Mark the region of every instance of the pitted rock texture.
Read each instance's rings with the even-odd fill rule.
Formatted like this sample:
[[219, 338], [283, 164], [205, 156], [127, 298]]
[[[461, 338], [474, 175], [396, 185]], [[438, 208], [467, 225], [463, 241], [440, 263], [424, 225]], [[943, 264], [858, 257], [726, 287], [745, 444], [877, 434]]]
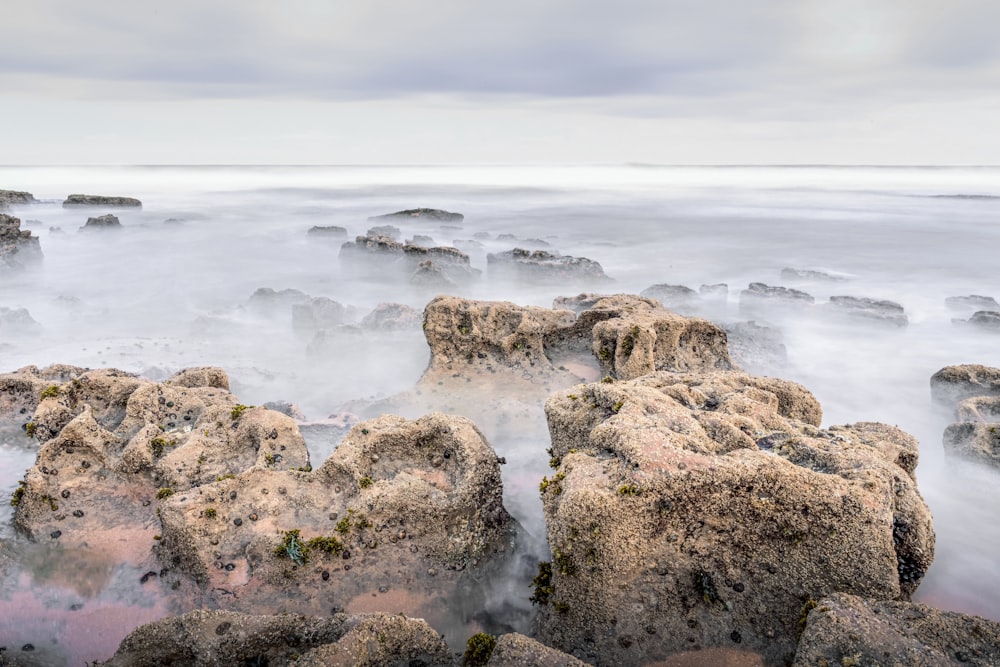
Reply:
[[497, 637], [496, 645], [487, 663], [487, 667], [586, 667], [586, 663], [568, 654], [547, 646], [526, 636], [516, 633], [509, 633]]
[[0, 190], [0, 211], [6, 210], [10, 206], [16, 206], [32, 204], [37, 201], [31, 193], [22, 191]]
[[502, 486], [497, 456], [469, 419], [433, 413], [413, 421], [386, 415], [355, 426], [324, 464], [314, 471], [279, 471], [260, 465], [173, 496], [161, 503], [162, 538], [155, 547], [161, 561], [195, 580], [202, 595], [214, 605], [244, 611], [276, 604], [290, 612], [325, 614], [334, 606], [353, 611], [404, 612], [439, 621], [437, 628], [463, 622], [484, 606], [483, 585], [514, 544], [516, 525], [502, 505]]
[[21, 268], [39, 263], [42, 256], [39, 238], [32, 235], [31, 230], [21, 230], [21, 219], [4, 214], [0, 214], [0, 268]]
[[894, 665], [920, 667], [937, 667], [943, 665], [971, 665], [985, 667], [1000, 664], [1000, 623], [975, 616], [937, 610], [917, 603], [875, 601], [840, 593], [813, 602], [795, 657], [794, 667], [857, 665]]
[[250, 615], [226, 611], [198, 610], [138, 627], [124, 639], [112, 659], [103, 664], [107, 667], [158, 667], [162, 665], [184, 665], [194, 667], [224, 667], [232, 665], [345, 665], [379, 667], [384, 665], [406, 667], [413, 665], [452, 667], [456, 662], [441, 637], [424, 620], [380, 614], [335, 615], [324, 617], [310, 617], [298, 615]]
[[63, 208], [100, 206], [122, 208], [142, 208], [142, 202], [138, 199], [129, 197], [96, 195], [78, 194], [70, 194], [63, 203]]
[[[147, 554], [157, 531], [156, 513], [165, 498], [250, 468], [282, 468], [308, 466], [308, 452], [293, 420], [277, 412], [240, 405], [226, 389], [229, 380], [221, 369], [200, 368], [184, 371], [159, 384], [112, 369], [65, 373], [71, 378], [44, 387], [30, 423], [30, 431], [41, 443], [35, 465], [27, 471], [14, 515], [15, 525], [29, 536], [40, 541], [57, 540], [67, 548], [119, 544], [127, 534], [130, 552], [122, 560]], [[23, 376], [37, 389], [37, 375], [26, 371]]]
[[517, 248], [511, 250], [487, 255], [488, 274], [490, 278], [509, 279], [532, 283], [563, 283], [567, 282], [606, 283], [610, 281], [599, 262], [583, 257], [572, 257], [546, 251]]
[[534, 599], [542, 604], [539, 640], [598, 664], [639, 664], [697, 648], [737, 648], [758, 652], [770, 663], [780, 664], [794, 654], [800, 613], [807, 602], [841, 590], [877, 599], [908, 599], [933, 559], [934, 535], [930, 514], [916, 487], [917, 440], [893, 427], [869, 422], [820, 430], [821, 409], [814, 397], [797, 383], [730, 372], [680, 374], [659, 372], [627, 382], [604, 382], [574, 387], [554, 395], [546, 402], [555, 474], [541, 483], [552, 561], [540, 567]]
[[1000, 420], [985, 423], [968, 421], [953, 423], [946, 428], [943, 435], [943, 443], [946, 454], [967, 460], [983, 463], [996, 467], [1000, 467]]
[[976, 364], [948, 366], [936, 372], [930, 379], [931, 395], [936, 402], [952, 407], [967, 398], [974, 397], [1000, 396], [1000, 369]]

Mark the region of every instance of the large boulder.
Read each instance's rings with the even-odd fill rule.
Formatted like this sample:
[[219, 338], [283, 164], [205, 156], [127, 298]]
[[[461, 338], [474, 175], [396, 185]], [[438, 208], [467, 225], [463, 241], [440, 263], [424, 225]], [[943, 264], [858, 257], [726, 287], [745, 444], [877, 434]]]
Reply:
[[899, 327], [904, 327], [908, 325], [908, 318], [902, 305], [892, 301], [872, 299], [865, 297], [841, 296], [831, 296], [824, 308], [829, 313], [851, 319]]
[[445, 247], [425, 247], [409, 243], [404, 244], [388, 236], [377, 234], [370, 234], [366, 236], [358, 236], [355, 241], [342, 244], [339, 256], [342, 262], [352, 268], [377, 272], [392, 277], [417, 275], [415, 282], [427, 282], [428, 270], [448, 283], [463, 284], [479, 278], [481, 271], [472, 267], [467, 254], [455, 248]]
[[84, 225], [80, 230], [100, 230], [119, 229], [122, 227], [119, 218], [112, 214], [107, 214], [94, 217], [89, 217]]
[[599, 263], [588, 258], [567, 256], [542, 250], [531, 250], [517, 248], [504, 252], [487, 254], [488, 271], [490, 278], [507, 279], [535, 284], [540, 282], [545, 283], [564, 283], [568, 282], [585, 283], [606, 283], [610, 280]]
[[948, 455], [964, 459], [987, 464], [1000, 468], [1000, 420], [991, 422], [979, 422], [965, 421], [953, 423], [946, 428], [943, 435], [943, 443], [945, 451]]
[[497, 637], [495, 645], [486, 663], [486, 667], [586, 667], [586, 663], [568, 654], [545, 645], [533, 639], [517, 633], [508, 633]]
[[32, 235], [31, 230], [21, 230], [21, 219], [4, 214], [0, 214], [0, 267], [21, 268], [35, 264], [42, 258], [39, 238]]
[[546, 402], [555, 474], [541, 484], [552, 561], [540, 566], [533, 599], [542, 605], [539, 638], [547, 644], [601, 664], [642, 664], [682, 651], [703, 648], [738, 648], [759, 652], [769, 664], [779, 664], [793, 656], [803, 607], [824, 595], [844, 591], [884, 600], [905, 600], [914, 591], [933, 559], [934, 537], [930, 513], [917, 491], [914, 475], [918, 450], [917, 440], [893, 427], [869, 422], [820, 430], [821, 409], [810, 393], [796, 383], [729, 372], [676, 374], [659, 371], [628, 382], [600, 382], [558, 392]]
[[915, 603], [870, 600], [839, 592], [811, 603], [794, 661], [794, 667], [812, 667], [816, 665], [903, 665], [915, 667], [933, 667], [962, 664], [986, 667], [1000, 664], [1000, 623], [969, 615], [939, 610]]
[[78, 194], [70, 194], [62, 204], [64, 208], [83, 207], [98, 207], [131, 208], [142, 208], [142, 202], [138, 199], [129, 197], [96, 195]]
[[741, 307], [753, 307], [765, 304], [783, 306], [793, 306], [797, 307], [810, 305], [815, 303], [815, 297], [801, 290], [780, 286], [771, 286], [758, 282], [754, 282], [749, 284], [747, 289], [740, 292], [739, 298]]
[[966, 322], [966, 323], [984, 330], [993, 331], [1000, 331], [1000, 310], [994, 311], [976, 311]]
[[425, 621], [396, 615], [372, 614], [347, 615], [342, 613], [321, 617], [310, 617], [290, 614], [270, 615], [250, 615], [220, 610], [198, 610], [138, 627], [125, 638], [112, 658], [103, 664], [107, 667], [157, 667], [163, 665], [184, 665], [194, 667], [221, 667], [229, 665], [346, 665], [380, 667], [384, 665], [406, 667], [414, 665], [453, 667], [454, 660], [442, 638]]
[[937, 402], [950, 407], [954, 407], [966, 398], [982, 396], [1000, 396], [1000, 369], [977, 364], [946, 366], [935, 373], [930, 378], [931, 397]]
[[31, 193], [22, 191], [0, 190], [0, 211], [5, 210], [11, 206], [16, 206], [32, 204], [37, 201]]
[[449, 212], [444, 210], [428, 208], [418, 208], [414, 209], [409, 209], [387, 214], [369, 217], [368, 221], [406, 221], [412, 219], [424, 220], [438, 222], [462, 223], [464, 219], [464, 215], [459, 213]]

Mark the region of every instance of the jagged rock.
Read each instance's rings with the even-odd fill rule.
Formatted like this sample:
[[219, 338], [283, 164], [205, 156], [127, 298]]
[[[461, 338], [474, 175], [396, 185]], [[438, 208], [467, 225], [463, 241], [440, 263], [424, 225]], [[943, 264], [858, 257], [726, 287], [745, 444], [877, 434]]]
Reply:
[[599, 664], [643, 664], [695, 646], [739, 648], [760, 653], [768, 664], [780, 664], [793, 654], [804, 604], [841, 590], [879, 599], [908, 599], [934, 557], [934, 536], [930, 514], [913, 480], [919, 447], [916, 439], [889, 425], [864, 423], [819, 430], [820, 408], [814, 397], [797, 383], [730, 372], [680, 374], [659, 372], [632, 381], [581, 385], [554, 394], [546, 403], [556, 474], [541, 485], [552, 562], [540, 566], [534, 600], [542, 604], [539, 640]]
[[105, 215], [94, 217], [89, 217], [84, 226], [80, 228], [81, 231], [86, 230], [94, 230], [117, 229], [121, 228], [121, 224], [118, 218], [112, 214], [105, 214]]
[[412, 209], [404, 210], [393, 213], [369, 217], [368, 221], [389, 221], [400, 219], [418, 218], [423, 220], [427, 220], [444, 222], [461, 223], [464, 219], [464, 215], [459, 213], [455, 213], [437, 209], [425, 208]]
[[488, 667], [586, 667], [587, 664], [568, 654], [547, 646], [533, 639], [517, 633], [508, 633], [498, 637], [494, 648], [486, 665]]
[[32, 204], [37, 201], [31, 193], [20, 191], [4, 190], [0, 190], [0, 211], [5, 210], [10, 206], [16, 206]]
[[[24, 431], [27, 424], [31, 422], [34, 412], [42, 398], [42, 393], [51, 386], [56, 386], [80, 375], [86, 370], [80, 367], [65, 365], [55, 365], [40, 369], [35, 366], [27, 366], [12, 372], [0, 374], [0, 428], [7, 430], [15, 429]], [[35, 429], [33, 425], [30, 429], [33, 437]]]
[[403, 256], [403, 244], [389, 237], [383, 236], [357, 236], [354, 242], [345, 242], [341, 247], [339, 254], [341, 261], [357, 266], [359, 262], [369, 263], [376, 261], [379, 268], [387, 264], [394, 263]]
[[943, 436], [943, 445], [947, 454], [968, 460], [989, 464], [995, 467], [1000, 467], [1000, 423], [994, 421], [986, 423], [980, 422], [957, 422], [950, 425], [945, 429]]
[[21, 268], [38, 263], [42, 257], [39, 238], [32, 235], [31, 230], [24, 230], [20, 229], [21, 219], [4, 214], [0, 214], [0, 268]]
[[761, 325], [753, 321], [731, 323], [722, 325], [728, 336], [728, 350], [735, 364], [754, 373], [771, 374], [765, 371], [783, 367], [787, 362], [787, 351], [781, 331], [775, 328]]
[[892, 301], [850, 296], [831, 296], [828, 303], [824, 307], [830, 312], [852, 318], [900, 327], [908, 326], [908, 318], [902, 305]]
[[436, 290], [444, 290], [456, 287], [456, 283], [447, 276], [443, 270], [430, 260], [421, 261], [409, 278], [409, 283], [413, 285], [429, 288]]
[[979, 311], [983, 310], [996, 311], [1000, 311], [1000, 304], [992, 296], [974, 295], [967, 295], [965, 296], [955, 296], [946, 298], [945, 303], [948, 308], [959, 311]]
[[939, 610], [916, 603], [877, 601], [838, 592], [819, 600], [808, 614], [795, 657], [794, 667], [812, 667], [816, 665], [903, 665], [917, 667], [965, 664], [985, 667], [1000, 664], [1000, 623], [975, 616]]
[[963, 400], [956, 406], [956, 421], [981, 422], [1000, 422], [1000, 396], [975, 396]]
[[352, 318], [354, 311], [342, 304], [326, 297], [313, 297], [304, 302], [295, 303], [291, 306], [292, 314], [292, 328], [298, 332], [314, 332], [321, 329], [328, 329], [344, 324]]
[[682, 311], [689, 310], [699, 302], [699, 294], [694, 290], [683, 285], [657, 284], [647, 288], [640, 293], [641, 296], [658, 300], [668, 309]]
[[413, 308], [404, 304], [396, 303], [380, 303], [375, 309], [363, 317], [360, 324], [362, 329], [372, 331], [396, 331], [416, 329], [420, 327], [422, 320], [421, 314]]
[[162, 538], [155, 547], [161, 561], [192, 578], [212, 605], [243, 611], [276, 604], [291, 612], [325, 614], [333, 603], [350, 610], [416, 613], [443, 627], [466, 621], [485, 605], [484, 587], [514, 543], [516, 525], [504, 508], [498, 458], [471, 420], [437, 413], [412, 421], [387, 415], [357, 425], [317, 471], [277, 471], [259, 465], [161, 502]]
[[[426, 273], [429, 268], [434, 273], [439, 273], [449, 281], [461, 284], [478, 278], [482, 272], [471, 267], [469, 256], [456, 248], [444, 247], [434, 247], [428, 248], [409, 244], [405, 245], [386, 236], [369, 236], [357, 236], [356, 241], [343, 244], [340, 251], [341, 261], [355, 267], [377, 269], [382, 275], [388, 267], [398, 275], [413, 276], [414, 272]], [[414, 281], [420, 282], [419, 275]], [[429, 261], [431, 265], [423, 264]]]
[[931, 396], [936, 402], [953, 407], [967, 398], [981, 396], [1000, 396], [1000, 369], [976, 364], [947, 366], [936, 372], [930, 379]]
[[397, 241], [399, 240], [402, 234], [401, 230], [397, 227], [392, 225], [383, 225], [370, 228], [365, 235], [371, 237], [385, 237]]
[[78, 194], [70, 194], [63, 203], [63, 208], [99, 206], [106, 207], [135, 208], [141, 208], [142, 204], [139, 199], [126, 197]]
[[966, 323], [983, 329], [994, 331], [1000, 330], [1000, 311], [976, 311], [973, 315]]
[[264, 408], [285, 414], [298, 422], [305, 421], [305, 416], [296, 404], [285, 401], [270, 401], [263, 404]]
[[219, 610], [197, 610], [138, 627], [123, 640], [112, 659], [103, 664], [107, 667], [158, 667], [162, 665], [185, 665], [193, 667], [221, 667], [229, 665], [300, 665], [411, 666], [415, 664], [453, 667], [454, 660], [441, 636], [422, 620], [382, 614], [348, 615], [341, 613], [323, 617], [310, 617], [290, 614], [272, 615], [251, 615]]
[[308, 230], [307, 234], [311, 236], [340, 238], [341, 237], [346, 237], [347, 233], [346, 228], [338, 226], [313, 226]]
[[564, 256], [541, 250], [532, 251], [520, 248], [516, 248], [505, 252], [487, 254], [488, 271], [491, 278], [504, 278], [533, 283], [546, 282], [582, 281], [589, 282], [606, 282], [610, 280], [599, 263], [588, 258]]
[[791, 288], [779, 286], [769, 286], [763, 283], [755, 282], [749, 284], [747, 289], [740, 292], [740, 305], [744, 306], [765, 303], [800, 306], [815, 303], [814, 297], [805, 292]]
[[433, 263], [449, 281], [453, 281], [461, 284], [470, 280], [475, 280], [480, 277], [481, 271], [471, 267], [469, 255], [455, 248], [443, 246], [435, 247], [424, 247], [408, 244], [403, 247], [404, 259], [408, 266], [413, 266], [415, 271], [429, 261]]
[[[182, 371], [163, 383], [156, 383], [113, 369], [86, 371], [44, 389], [31, 421], [34, 436], [42, 443], [34, 466], [27, 471], [15, 513], [15, 525], [34, 540], [57, 541], [65, 548], [125, 550], [119, 560], [135, 563], [148, 556], [158, 526], [157, 511], [171, 492], [181, 494], [224, 477], [253, 468], [281, 469], [308, 465], [308, 453], [293, 420], [277, 412], [242, 406], [222, 387], [229, 383], [222, 369], [201, 368]], [[31, 372], [24, 379], [33, 380]]]
[[14, 308], [0, 307], [0, 337], [20, 337], [33, 335], [37, 335], [41, 330], [41, 325], [31, 317], [30, 312], [24, 308]]
[[846, 281], [846, 277], [841, 275], [832, 274], [824, 271], [790, 268], [786, 267], [781, 270], [780, 277], [783, 281], [794, 282], [842, 282]]

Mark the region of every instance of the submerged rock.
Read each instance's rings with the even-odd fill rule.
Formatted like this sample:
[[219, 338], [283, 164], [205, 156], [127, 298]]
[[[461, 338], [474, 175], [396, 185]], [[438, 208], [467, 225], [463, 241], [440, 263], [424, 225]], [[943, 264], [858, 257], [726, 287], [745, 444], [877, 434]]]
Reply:
[[16, 206], [32, 204], [37, 201], [31, 193], [22, 191], [0, 190], [0, 211], [5, 210], [11, 206]]
[[41, 325], [32, 317], [27, 309], [23, 308], [14, 308], [0, 307], [0, 338], [17, 338], [25, 336], [37, 335], [42, 329]]
[[97, 206], [110, 207], [133, 208], [142, 208], [142, 202], [138, 199], [129, 197], [77, 194], [70, 194], [62, 204], [64, 208]]
[[976, 311], [973, 315], [966, 323], [986, 330], [996, 331], [1000, 330], [1000, 311]]
[[950, 425], [945, 429], [943, 436], [943, 443], [946, 454], [1000, 468], [1000, 423], [995, 422], [957, 422]]
[[415, 208], [387, 214], [369, 217], [368, 221], [390, 221], [398, 219], [405, 219], [416, 218], [439, 222], [461, 223], [464, 219], [464, 215], [459, 213], [449, 212], [444, 210], [428, 208]]
[[42, 259], [42, 255], [39, 238], [32, 235], [31, 230], [21, 230], [21, 219], [4, 214], [0, 214], [0, 268], [22, 268], [36, 264]]
[[782, 332], [778, 329], [760, 324], [754, 321], [729, 323], [723, 325], [728, 337], [728, 350], [735, 364], [754, 373], [771, 374], [774, 369], [782, 368], [787, 362], [787, 350]]
[[904, 665], [916, 667], [963, 664], [983, 666], [1000, 664], [1000, 623], [975, 616], [939, 610], [915, 603], [868, 600], [842, 592], [811, 602], [795, 657], [794, 667], [811, 667], [815, 665]]
[[319, 330], [333, 328], [346, 323], [354, 318], [354, 310], [334, 300], [324, 297], [313, 297], [304, 302], [292, 303], [291, 307], [293, 331], [311, 333]]
[[888, 300], [878, 300], [864, 297], [842, 296], [831, 296], [824, 308], [830, 312], [851, 318], [900, 327], [908, 326], [908, 318], [902, 305]]
[[966, 398], [984, 396], [1000, 396], [1000, 369], [976, 364], [946, 366], [932, 375], [930, 382], [931, 396], [937, 402], [951, 407], [955, 406]]
[[785, 267], [781, 271], [780, 276], [781, 280], [791, 282], [843, 282], [848, 279], [844, 276], [830, 273], [823, 271], [804, 269], [798, 269]]
[[371, 237], [385, 237], [397, 241], [399, 240], [402, 234], [401, 230], [397, 227], [393, 225], [382, 225], [370, 228], [366, 233], [366, 236]]
[[479, 278], [481, 271], [472, 268], [468, 254], [455, 248], [445, 247], [426, 247], [410, 244], [403, 244], [385, 235], [357, 236], [355, 241], [342, 244], [339, 256], [342, 262], [352, 267], [376, 272], [380, 276], [405, 276], [417, 284], [432, 284], [443, 279], [445, 284], [463, 284]]
[[307, 234], [311, 236], [339, 238], [347, 236], [347, 229], [339, 226], [313, 226], [308, 230]]
[[964, 296], [954, 296], [945, 298], [945, 303], [948, 308], [959, 311], [979, 311], [983, 310], [992, 311], [1000, 311], [1000, 304], [992, 296], [974, 295], [966, 295]]
[[102, 230], [107, 229], [117, 229], [121, 228], [121, 224], [118, 218], [112, 214], [105, 214], [105, 215], [89, 218], [80, 230], [93, 230], [98, 229]]
[[517, 248], [504, 252], [487, 254], [487, 261], [490, 278], [512, 279], [531, 283], [544, 282], [584, 281], [589, 282], [606, 282], [610, 280], [599, 263], [587, 258], [565, 256], [541, 250], [530, 250]]
[[533, 639], [517, 633], [508, 633], [498, 637], [488, 661], [486, 667], [586, 667], [587, 664], [568, 654], [545, 645]]
[[662, 303], [667, 309], [683, 311], [691, 309], [700, 300], [699, 293], [692, 289], [682, 285], [659, 284], [648, 287], [639, 294], [644, 297], [656, 299]]
[[274, 315], [282, 311], [286, 311], [296, 305], [309, 303], [311, 299], [309, 295], [297, 289], [290, 289], [275, 290], [271, 288], [263, 287], [256, 290], [249, 298], [247, 303], [250, 308], [261, 313]]
[[781, 286], [769, 286], [763, 283], [755, 282], [749, 284], [748, 288], [740, 292], [740, 305], [751, 305], [768, 302], [777, 304], [801, 306], [814, 303], [816, 298], [803, 291]]
[[934, 536], [929, 510], [919, 495], [914, 478], [918, 449], [917, 440], [893, 427], [868, 422], [819, 430], [821, 415], [817, 400], [797, 383], [730, 372], [687, 374], [659, 372], [630, 381], [583, 385], [556, 393], [546, 402], [555, 474], [540, 485], [553, 560], [540, 566], [533, 600], [542, 605], [539, 638], [548, 644], [602, 664], [643, 664], [695, 646], [745, 649], [759, 652], [768, 664], [779, 664], [793, 656], [804, 605], [825, 595], [844, 590], [876, 599], [907, 599], [922, 579], [933, 558]]
[[422, 319], [420, 313], [412, 307], [398, 303], [380, 303], [375, 309], [362, 318], [360, 325], [363, 329], [371, 331], [395, 331], [416, 329], [420, 327]]
[[112, 659], [103, 664], [107, 667], [158, 667], [162, 665], [185, 665], [193, 667], [217, 667], [223, 665], [348, 665], [375, 667], [386, 665], [410, 666], [415, 665], [453, 667], [454, 660], [441, 636], [423, 620], [383, 614], [344, 614], [310, 617], [290, 614], [270, 615], [251, 615], [219, 610], [198, 610], [141, 626], [124, 639]]

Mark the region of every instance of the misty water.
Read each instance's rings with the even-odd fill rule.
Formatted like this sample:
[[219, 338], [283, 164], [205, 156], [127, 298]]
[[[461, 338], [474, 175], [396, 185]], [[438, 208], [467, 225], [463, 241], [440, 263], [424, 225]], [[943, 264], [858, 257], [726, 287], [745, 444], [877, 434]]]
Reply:
[[[421, 308], [435, 295], [400, 278], [347, 268], [337, 257], [342, 240], [306, 234], [312, 226], [345, 226], [348, 240], [372, 227], [367, 217], [422, 206], [464, 213], [460, 226], [416, 218], [397, 224], [406, 238], [425, 234], [442, 246], [475, 239], [481, 246], [461, 244], [484, 277], [451, 290], [459, 296], [550, 307], [554, 297], [579, 293], [581, 285], [530, 285], [490, 279], [485, 254], [545, 241], [547, 250], [598, 261], [613, 280], [602, 292], [635, 294], [655, 284], [728, 284], [728, 298], [695, 302], [687, 311], [725, 324], [752, 319], [782, 332], [788, 360], [761, 360], [747, 370], [802, 382], [820, 400], [826, 425], [874, 420], [896, 425], [920, 439], [919, 488], [935, 515], [936, 559], [915, 597], [917, 601], [1000, 620], [1000, 571], [993, 556], [1000, 547], [1000, 476], [993, 470], [946, 459], [940, 437], [952, 415], [930, 401], [929, 377], [943, 366], [970, 362], [1000, 367], [1000, 334], [952, 322], [973, 313], [948, 310], [945, 297], [976, 294], [1000, 297], [995, 259], [1000, 243], [1000, 168], [659, 167], [636, 166], [364, 167], [1, 167], [0, 188], [30, 191], [41, 202], [9, 211], [42, 240], [43, 264], [0, 276], [0, 308], [27, 308], [39, 328], [0, 327], [0, 372], [56, 363], [117, 368], [159, 379], [186, 366], [219, 365], [229, 373], [233, 391], [244, 404], [290, 401], [311, 421], [414, 387], [430, 357], [420, 329], [387, 333], [295, 330], [290, 307], [261, 309], [249, 299], [258, 288], [294, 289], [349, 305], [356, 321], [385, 301]], [[106, 658], [135, 625], [171, 612], [136, 583], [139, 573], [116, 563], [90, 562], [80, 554], [56, 558], [13, 532], [9, 505], [2, 503], [0, 534], [23, 566], [0, 587], [0, 604], [20, 612], [0, 618], [0, 646], [48, 643], [79, 659]], [[538, 482], [547, 469], [548, 434], [541, 423], [516, 434], [480, 425], [507, 464], [503, 469], [506, 505], [533, 538], [526, 548], [538, 559], [546, 556]], [[834, 294], [892, 300], [904, 306], [910, 324], [900, 328], [832, 317], [821, 306]], [[101, 233], [78, 232], [88, 217], [109, 211], [61, 207], [69, 193], [133, 196], [143, 200], [142, 210], [115, 209], [123, 229]], [[33, 460], [38, 444], [14, 433], [0, 441], [0, 490], [7, 499]], [[810, 308], [741, 307], [739, 293], [752, 282], [796, 287], [817, 298]], [[496, 596], [520, 612], [512, 623], [529, 630], [528, 582], [515, 578], [498, 584]], [[780, 276], [783, 267], [821, 271], [843, 279], [790, 282]], [[327, 457], [331, 443], [309, 442], [314, 466]], [[80, 603], [79, 615], [61, 612]]]

